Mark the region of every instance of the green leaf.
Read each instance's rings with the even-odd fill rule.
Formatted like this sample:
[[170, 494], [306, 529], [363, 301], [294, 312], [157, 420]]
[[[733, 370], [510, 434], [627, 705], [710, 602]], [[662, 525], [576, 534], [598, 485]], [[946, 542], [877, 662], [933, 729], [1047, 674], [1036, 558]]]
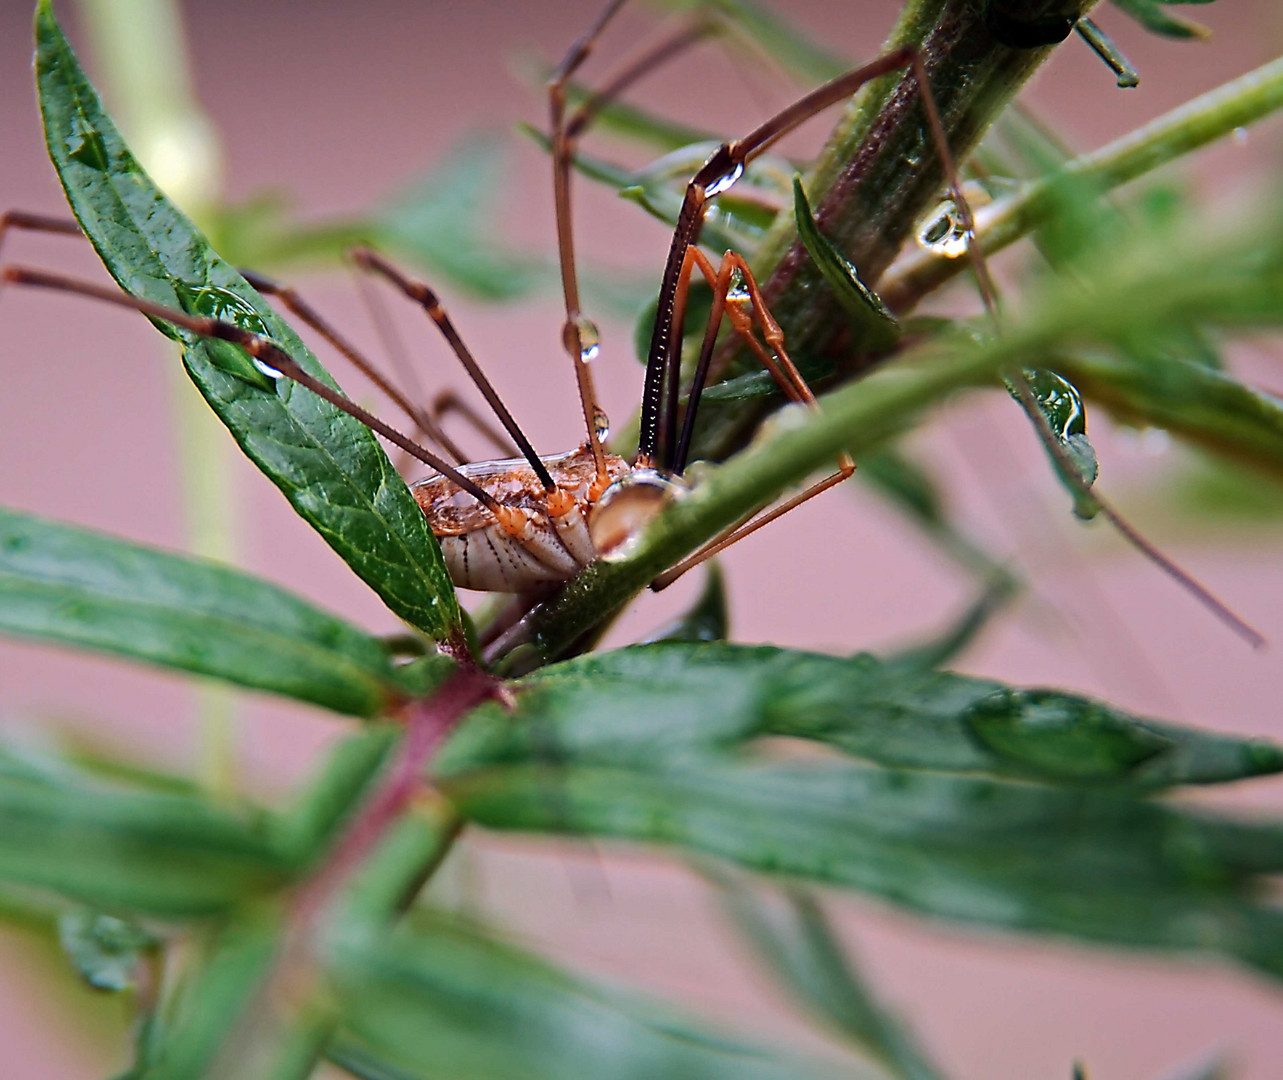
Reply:
[[[183, 340], [187, 371], [246, 453], [284, 493], [294, 507], [399, 616], [439, 640], [459, 633], [458, 605], [438, 548], [422, 512], [368, 429], [297, 385], [283, 383], [272, 390], [261, 390], [246, 373], [247, 359], [232, 345], [195, 339], [167, 327], [164, 332]], [[297, 337], [231, 267], [219, 258], [196, 228], [147, 178], [105, 113], [58, 26], [48, 0], [42, 0], [37, 10], [37, 79], [48, 148], [75, 215], [114, 278], [129, 293], [182, 310], [220, 309], [251, 331], [261, 326], [298, 362], [318, 378], [329, 378]]]
[[324, 613], [279, 588], [229, 568], [194, 558], [171, 554], [0, 508], [0, 631], [109, 652], [299, 699], [339, 712], [366, 717], [380, 715], [396, 692], [394, 671], [383, 645], [344, 621]]
[[495, 205], [502, 200], [501, 178], [511, 175], [506, 139], [492, 134], [473, 136], [461, 144], [429, 172], [376, 211], [373, 220], [380, 246], [408, 255], [419, 264], [479, 297], [507, 301], [525, 294], [551, 275], [545, 261], [515, 251], [494, 237]]
[[497, 1077], [519, 1077], [523, 1080], [563, 1080], [567, 1077], [679, 1077], [685, 1080], [773, 1080], [830, 1077], [838, 1075], [795, 1056], [772, 1053], [699, 1028], [665, 1010], [563, 973], [540, 960], [460, 926], [416, 912], [410, 923], [380, 937], [350, 935], [334, 950], [331, 969], [346, 1024], [327, 1054], [337, 1064], [360, 1077], [448, 1080], [492, 1080]]
[[717, 872], [712, 876], [727, 914], [760, 959], [762, 972], [777, 982], [812, 1013], [859, 1046], [873, 1053], [894, 1076], [907, 1080], [940, 1080], [942, 1074], [934, 1067], [907, 1029], [882, 1005], [864, 981], [815, 896], [797, 889], [785, 890], [778, 904], [768, 905], [765, 894], [737, 876]]
[[709, 642], [726, 640], [729, 635], [729, 616], [722, 572], [717, 562], [710, 560], [706, 565], [704, 585], [694, 604], [674, 621], [651, 636], [649, 642]]
[[1210, 36], [1210, 31], [1201, 24], [1167, 14], [1163, 9], [1165, 4], [1211, 2], [1211, 0], [1112, 0], [1114, 6], [1135, 20], [1147, 30], [1167, 37], [1204, 39]]
[[518, 765], [485, 769], [444, 782], [443, 789], [466, 816], [487, 827], [610, 837], [719, 857], [757, 871], [854, 888], [904, 908], [956, 921], [1139, 948], [1210, 952], [1236, 957], [1283, 978], [1283, 912], [1262, 899], [1267, 875], [1283, 872], [1283, 823], [1252, 823], [1182, 811], [1131, 795], [922, 771], [895, 770], [824, 759], [775, 761], [672, 757], [649, 764], [563, 766], [553, 778], [545, 767]]
[[1057, 357], [1082, 393], [1105, 407], [1120, 420], [1140, 426], [1156, 426], [1211, 452], [1261, 468], [1278, 477], [1283, 477], [1283, 399], [1269, 392], [1243, 383], [1229, 375], [1197, 362], [1169, 357], [1160, 362], [1121, 351], [1113, 356], [1095, 351]]
[[[177, 993], [165, 1003], [157, 1029], [135, 1074], [138, 1080], [200, 1080], [211, 1075], [243, 1076], [275, 1080], [302, 1080], [312, 1074], [331, 1025], [328, 1011], [311, 1000], [307, 957], [301, 952], [292, 958], [293, 968], [286, 972], [284, 954], [290, 945], [286, 915], [272, 906], [247, 909], [213, 935], [187, 963]], [[279, 973], [283, 981], [275, 988], [271, 983]]]
[[[595, 654], [548, 667], [517, 684], [516, 718], [497, 706], [482, 707], [453, 736], [436, 760], [437, 776], [450, 780], [496, 764], [538, 761], [550, 743], [565, 766], [605, 763], [651, 768], [662, 762], [738, 748], [760, 737], [781, 736], [812, 740], [882, 765], [1042, 780], [1136, 786], [1147, 790], [1179, 784], [1216, 783], [1283, 771], [1283, 748], [1272, 743], [1237, 739], [1137, 718], [1123, 711], [1058, 691], [1019, 691], [985, 679], [923, 669], [917, 656], [891, 663], [866, 654], [846, 658], [774, 648], [723, 643], [661, 643]], [[1058, 773], [1049, 772], [1047, 758], [1059, 753]], [[1135, 746], [1153, 747], [1155, 752], [1139, 758]], [[1004, 711], [994, 710], [1000, 694]]]
[[124, 789], [93, 782], [70, 771], [56, 779], [38, 780], [0, 777], [0, 880], [40, 887], [106, 912], [168, 917], [187, 917], [218, 912], [245, 897], [283, 883], [292, 866], [269, 839], [262, 819], [256, 814], [212, 806], [200, 798]]
[[793, 177], [794, 211], [799, 238], [852, 323], [852, 349], [858, 353], [887, 351], [898, 341], [900, 334], [899, 324], [877, 294], [862, 281], [857, 270], [821, 232], [814, 217], [799, 176]]
[[[1023, 371], [1023, 376], [1053, 438], [1058, 442], [1082, 482], [1089, 487], [1095, 483], [1099, 473], [1099, 462], [1094, 448], [1086, 433], [1086, 409], [1078, 389], [1060, 374], [1045, 369]], [[1094, 498], [1085, 495], [1075, 483], [1067, 477], [1059, 459], [1047, 448], [1048, 456], [1061, 483], [1072, 496], [1074, 514], [1082, 520], [1091, 520], [1099, 511], [1099, 505]], [[1014, 398], [1021, 402], [1020, 392], [1008, 381], [1008, 388]]]
[[[729, 378], [706, 388], [701, 397], [701, 403], [719, 402], [724, 404], [785, 397], [779, 385], [769, 372], [760, 370]], [[813, 389], [821, 388], [837, 371], [831, 360], [813, 359], [804, 357], [796, 361], [799, 372]]]

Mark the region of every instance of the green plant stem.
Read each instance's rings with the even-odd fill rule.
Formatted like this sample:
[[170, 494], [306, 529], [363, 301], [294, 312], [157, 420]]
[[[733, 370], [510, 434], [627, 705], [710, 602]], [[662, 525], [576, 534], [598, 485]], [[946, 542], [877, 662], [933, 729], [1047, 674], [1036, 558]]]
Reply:
[[[891, 263], [914, 224], [945, 187], [946, 167], [931, 134], [917, 80], [907, 70], [872, 81], [857, 95], [804, 183], [820, 228], [872, 288]], [[1017, 50], [998, 43], [985, 23], [986, 4], [970, 0], [915, 0], [906, 5], [884, 48], [916, 43], [954, 161], [967, 157], [1008, 101], [1052, 51], [1052, 46]], [[797, 236], [792, 214], [780, 214], [754, 260], [765, 300], [782, 328], [794, 357], [831, 354], [847, 328], [840, 308]], [[719, 461], [746, 443], [768, 406], [727, 411], [706, 420], [696, 440], [695, 457]], [[1086, 13], [1095, 1], [1028, 0], [1020, 6], [1020, 19], [1034, 20], [1049, 13], [1072, 16]], [[736, 343], [730, 341], [720, 355], [720, 364], [751, 363], [751, 357]], [[837, 350], [848, 375], [856, 373], [859, 359]]]
[[[88, 30], [124, 128], [139, 159], [157, 184], [198, 223], [209, 215], [218, 198], [220, 157], [214, 129], [197, 104], [192, 87], [181, 14], [175, 0], [80, 0]], [[227, 563], [235, 562], [237, 525], [231, 475], [232, 457], [225, 433], [178, 365], [170, 363], [172, 418], [178, 435], [180, 472], [188, 549], [197, 555]], [[208, 788], [229, 798], [236, 789], [235, 697], [227, 687], [207, 682], [196, 689], [202, 737], [199, 758]]]
[[[523, 628], [541, 663], [563, 656], [598, 621], [618, 609], [659, 574], [731, 524], [831, 462], [845, 449], [857, 459], [904, 428], [929, 406], [963, 388], [988, 384], [1003, 370], [1078, 342], [1104, 339], [1178, 317], [1239, 320], [1269, 316], [1254, 310], [1240, 310], [1245, 290], [1231, 260], [1244, 243], [1241, 237], [1223, 236], [1212, 239], [1189, 236], [1181, 244], [1166, 244], [1101, 269], [1089, 290], [1067, 285], [1042, 303], [1028, 323], [1005, 328], [1001, 336], [979, 342], [962, 330], [913, 352], [820, 400], [818, 416], [790, 408], [748, 448], [720, 467], [686, 497], [678, 499], [644, 532], [634, 553], [620, 562], [598, 561], [528, 619]], [[1232, 271], [1216, 274], [1214, 268], [1229, 257]], [[1202, 275], [1188, 272], [1196, 264], [1205, 268]], [[1252, 230], [1257, 240], [1270, 224]]]
[[[1282, 57], [1194, 99], [1121, 138], [1067, 163], [1061, 171], [1026, 185], [1022, 189], [977, 213], [977, 243], [988, 256], [1019, 240], [1046, 219], [1054, 207], [1056, 185], [1066, 178], [1086, 180], [1102, 191], [1115, 188], [1267, 116], [1283, 107], [1283, 59]], [[899, 313], [910, 311], [921, 298], [967, 268], [967, 260], [946, 257], [918, 248], [897, 261], [883, 278], [879, 292], [886, 304]]]

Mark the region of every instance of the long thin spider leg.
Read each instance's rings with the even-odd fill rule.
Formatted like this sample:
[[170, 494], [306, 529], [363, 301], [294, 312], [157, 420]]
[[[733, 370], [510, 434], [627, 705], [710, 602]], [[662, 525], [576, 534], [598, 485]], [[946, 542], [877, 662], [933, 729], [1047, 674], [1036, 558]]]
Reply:
[[350, 255], [355, 264], [385, 278], [412, 300], [420, 304], [439, 329], [500, 422], [521, 451], [546, 491], [553, 491], [556, 486], [546, 467], [463, 341], [433, 290], [424, 283], [408, 277], [389, 261], [370, 248], [355, 248]]
[[[690, 396], [678, 456], [679, 467], [684, 464], [702, 384], [706, 377], [722, 314], [729, 318], [736, 333], [744, 339], [788, 398], [812, 408], [817, 406], [815, 395], [788, 355], [782, 331], [765, 304], [756, 281], [743, 258], [731, 250], [725, 253], [720, 267], [715, 271], [710, 261], [696, 246], [688, 250], [679, 281], [679, 315], [688, 288], [691, 265], [697, 265], [713, 287], [713, 303]], [[750, 513], [651, 583], [652, 590], [659, 591], [702, 562], [825, 491], [848, 479], [855, 471], [855, 462], [844, 452], [838, 456], [838, 470], [779, 505], [761, 513]], [[736, 273], [742, 277], [747, 295], [747, 314], [729, 294]], [[759, 326], [769, 349], [758, 342], [751, 331], [754, 320]]]
[[0, 214], [0, 250], [2, 250], [5, 237], [9, 230], [13, 229], [76, 236], [83, 238], [83, 233], [78, 223], [72, 218], [61, 218], [43, 214], [11, 209]]
[[563, 343], [574, 364], [590, 447], [594, 460], [598, 487], [605, 487], [606, 465], [598, 429], [605, 426], [604, 415], [598, 403], [586, 349], [595, 348], [595, 341], [586, 343], [585, 336], [596, 336], [582, 315], [575, 260], [570, 195], [572, 149], [565, 122], [566, 88], [568, 81], [589, 56], [604, 30], [626, 0], [610, 0], [588, 31], [573, 43], [549, 80], [548, 87], [554, 187], [554, 202], [557, 231], [559, 261], [566, 315], [562, 333]]
[[620, 97], [626, 89], [700, 41], [719, 32], [719, 26], [707, 18], [698, 17], [630, 62], [583, 101], [563, 124], [570, 159], [573, 155], [577, 141], [605, 107]]
[[676, 287], [687, 249], [697, 243], [709, 199], [730, 187], [739, 177], [747, 163], [788, 132], [822, 110], [845, 98], [871, 79], [915, 63], [918, 53], [908, 46], [883, 55], [811, 91], [741, 139], [721, 146], [689, 182], [679, 213], [663, 275], [648, 358], [643, 396], [638, 461], [653, 465], [662, 452], [661, 464], [670, 467], [676, 456], [677, 437], [676, 418], [679, 391], [680, 353], [680, 327], [675, 321]]
[[407, 396], [362, 353], [335, 330], [300, 295], [292, 286], [280, 283], [254, 272], [242, 270], [242, 277], [262, 295], [276, 298], [284, 308], [314, 330], [377, 386], [414, 422], [419, 433], [424, 434], [459, 463], [466, 461], [466, 457], [435, 422], [430, 413]]
[[[417, 402], [427, 400], [427, 395], [409, 358], [408, 350], [377, 290], [368, 276], [352, 269], [353, 281], [369, 319], [381, 342], [383, 351], [397, 375], [409, 400]], [[468, 457], [455, 442], [446, 436], [440, 418], [432, 408], [426, 411], [434, 423], [435, 438], [460, 464], [468, 462]], [[415, 438], [425, 435], [431, 438], [433, 434], [416, 424]], [[399, 468], [406, 462], [397, 463]]]
[[455, 412], [475, 431], [483, 437], [505, 458], [514, 458], [520, 456], [519, 451], [503, 432], [488, 421], [486, 417], [461, 398], [454, 389], [448, 388], [438, 393], [432, 402], [431, 413], [438, 426], [443, 426], [445, 417]]
[[67, 292], [134, 310], [202, 336], [227, 341], [240, 347], [268, 367], [293, 380], [334, 406], [350, 415], [387, 440], [436, 470], [475, 498], [498, 516], [507, 515], [507, 510], [488, 493], [454, 466], [416, 443], [353, 402], [341, 393], [310, 375], [279, 345], [267, 338], [216, 318], [198, 316], [136, 297], [113, 288], [29, 267], [11, 265], [0, 268], [0, 282]]

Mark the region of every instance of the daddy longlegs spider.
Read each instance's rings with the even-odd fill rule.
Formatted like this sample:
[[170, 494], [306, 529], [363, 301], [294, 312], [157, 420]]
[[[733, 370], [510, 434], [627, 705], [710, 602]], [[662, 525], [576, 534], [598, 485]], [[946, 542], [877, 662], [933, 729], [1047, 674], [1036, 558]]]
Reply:
[[[895, 49], [811, 91], [743, 137], [721, 145], [688, 183], [664, 268], [645, 375], [638, 451], [630, 462], [603, 447], [608, 424], [597, 400], [590, 366], [599, 348], [596, 329], [581, 311], [571, 218], [570, 181], [577, 140], [602, 105], [660, 62], [706, 33], [698, 24], [650, 52], [568, 115], [567, 86], [626, 0], [612, 0], [589, 30], [572, 45], [549, 82], [554, 201], [565, 315], [561, 336], [575, 369], [586, 428], [585, 443], [566, 453], [539, 456], [477, 363], [431, 287], [408, 276], [375, 250], [357, 248], [352, 261], [419, 304], [442, 333], [520, 456], [471, 463], [440, 427], [442, 411], [458, 404], [445, 397], [430, 411], [413, 402], [291, 289], [252, 273], [245, 277], [260, 293], [273, 297], [374, 381], [414, 422], [417, 433], [437, 447], [431, 451], [309, 374], [276, 342], [227, 320], [180, 311], [107, 287], [31, 267], [10, 265], [0, 271], [2, 282], [68, 292], [133, 309], [203, 337], [225, 340], [243, 348], [265, 373], [297, 382], [436, 471], [411, 487], [443, 552], [452, 579], [460, 587], [537, 597], [575, 576], [598, 557], [624, 553], [653, 514], [681, 490], [701, 395], [724, 316], [790, 401], [814, 408], [817, 399], [793, 362], [746, 260], [729, 250], [716, 266], [697, 246], [708, 204], [738, 180], [750, 162], [811, 117], [848, 97], [870, 80], [900, 70], [912, 77], [963, 228], [969, 239], [974, 227], [920, 55], [911, 45]], [[734, 524], [652, 582], [660, 589], [692, 567], [852, 475], [856, 464], [842, 453], [833, 472], [772, 509], [761, 510]], [[679, 410], [682, 334], [688, 291], [697, 270], [712, 288], [712, 305], [684, 414]], [[79, 235], [76, 223], [12, 210], [0, 217], [0, 245], [8, 228]], [[967, 245], [987, 308], [994, 311], [994, 291], [981, 253]]]

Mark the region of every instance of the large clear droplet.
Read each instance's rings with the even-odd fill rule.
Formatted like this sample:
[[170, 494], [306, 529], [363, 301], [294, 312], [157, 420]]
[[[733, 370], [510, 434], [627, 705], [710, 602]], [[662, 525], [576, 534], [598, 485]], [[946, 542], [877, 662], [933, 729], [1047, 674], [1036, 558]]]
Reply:
[[956, 203], [951, 199], [946, 199], [926, 214], [918, 228], [917, 239], [920, 246], [936, 254], [949, 258], [956, 258], [966, 253], [970, 237]]
[[607, 414], [598, 406], [594, 412], [593, 424], [595, 437], [599, 443], [604, 443], [609, 439], [610, 433], [610, 420]]
[[706, 195], [711, 198], [729, 189], [744, 173], [744, 167], [743, 163], [737, 163], [727, 172], [716, 178], [705, 190]]
[[285, 377], [280, 371], [274, 368], [259, 358], [251, 356], [251, 360], [255, 368], [266, 377], [274, 381], [279, 381]]
[[742, 276], [737, 273], [726, 295], [726, 304], [746, 307], [752, 304], [752, 296]]
[[593, 362], [598, 356], [600, 349], [600, 333], [595, 323], [581, 315], [577, 320], [580, 360], [585, 364]]

